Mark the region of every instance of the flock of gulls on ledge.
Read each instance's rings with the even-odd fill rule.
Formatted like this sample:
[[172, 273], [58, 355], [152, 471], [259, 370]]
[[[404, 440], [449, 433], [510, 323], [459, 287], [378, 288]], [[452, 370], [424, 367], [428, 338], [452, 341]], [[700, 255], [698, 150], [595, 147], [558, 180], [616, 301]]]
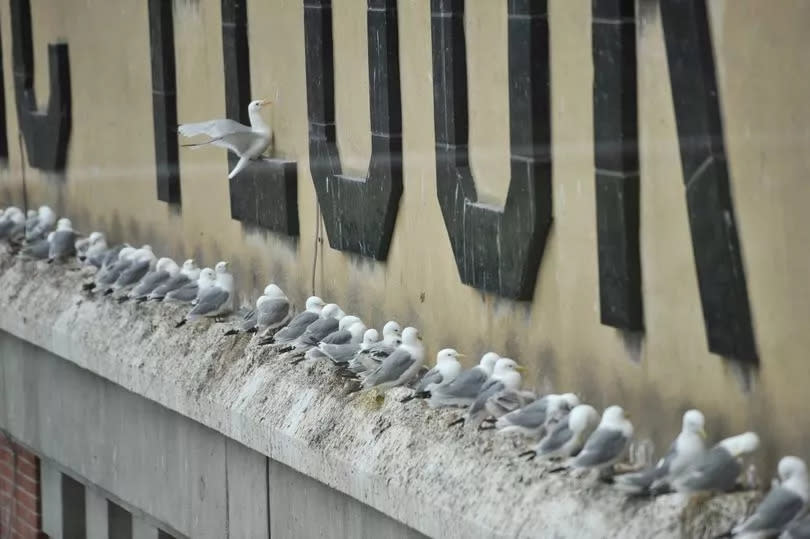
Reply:
[[[599, 477], [632, 496], [651, 496], [674, 491], [698, 497], [735, 490], [745, 467], [742, 459], [759, 448], [759, 437], [752, 431], [729, 437], [710, 447], [705, 446], [704, 415], [696, 409], [684, 413], [681, 430], [664, 456], [650, 467], [617, 475], [616, 465], [624, 460], [635, 430], [621, 406], [611, 405], [600, 414], [572, 393], [539, 396], [522, 388], [521, 368], [515, 361], [492, 352], [485, 353], [477, 366], [465, 371], [459, 361], [462, 354], [449, 347], [438, 352], [435, 366], [424, 373], [425, 350], [418, 330], [389, 320], [382, 329], [382, 336], [357, 316], [346, 314], [339, 306], [314, 296], [307, 298], [303, 312], [295, 313], [286, 295], [278, 286], [269, 283], [251, 311], [245, 312], [228, 334], [254, 332], [258, 341], [295, 362], [324, 360], [334, 364], [337, 375], [348, 379], [352, 387], [346, 392], [375, 391], [380, 394], [396, 386], [413, 387], [413, 394], [402, 400], [424, 399], [430, 408], [452, 407], [468, 409], [455, 423], [464, 423], [467, 428], [517, 432], [538, 441], [521, 457], [558, 460], [561, 464], [551, 471], [578, 469], [597, 470]], [[233, 313], [233, 278], [225, 261], [201, 270], [192, 259], [179, 265], [169, 258], [157, 258], [148, 244], [138, 248], [125, 244], [109, 246], [102, 232], [94, 232], [85, 238], [73, 229], [69, 218], [57, 219], [52, 209], [44, 206], [27, 214], [13, 206], [0, 211], [0, 239], [8, 242], [18, 257], [63, 263], [75, 257], [86, 267], [96, 269], [91, 280], [82, 285], [86, 292], [113, 296], [118, 301], [160, 301], [190, 304], [188, 314], [177, 326], [206, 317], [219, 319]], [[725, 536], [810, 538], [810, 517], [804, 518], [808, 497], [808, 479], [805, 461], [792, 455], [781, 458], [769, 493], [750, 516], [744, 518]]]

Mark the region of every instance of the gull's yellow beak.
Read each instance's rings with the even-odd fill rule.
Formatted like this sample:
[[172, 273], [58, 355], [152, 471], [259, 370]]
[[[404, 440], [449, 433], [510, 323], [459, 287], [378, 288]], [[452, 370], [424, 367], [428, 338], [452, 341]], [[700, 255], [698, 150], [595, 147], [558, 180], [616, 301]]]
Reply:
[[698, 432], [698, 434], [702, 437], [700, 438], [706, 439], [707, 437], [707, 433], [706, 435], [705, 429], [701, 428]]
[[515, 368], [516, 371], [521, 372], [521, 373], [526, 371], [526, 369], [524, 366], [520, 365], [516, 365]]
[[271, 100], [261, 100], [259, 103], [262, 107], [270, 105], [273, 103]]
[[462, 353], [458, 353], [457, 351], [456, 356], [457, 357], [462, 357], [460, 358], [466, 357], [466, 355]]

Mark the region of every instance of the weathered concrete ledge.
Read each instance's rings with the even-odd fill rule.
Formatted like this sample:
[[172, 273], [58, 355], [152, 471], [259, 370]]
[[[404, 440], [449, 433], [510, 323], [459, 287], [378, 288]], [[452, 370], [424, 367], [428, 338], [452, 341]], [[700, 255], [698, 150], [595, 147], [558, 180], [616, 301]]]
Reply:
[[185, 310], [167, 305], [118, 304], [108, 298], [90, 297], [80, 292], [81, 273], [58, 266], [13, 260], [0, 249], [0, 329], [39, 346], [129, 390], [192, 419], [340, 491], [425, 534], [437, 537], [711, 537], [728, 529], [753, 501], [754, 494], [725, 495], [692, 509], [678, 494], [651, 500], [631, 500], [590, 478], [579, 479], [561, 474], [548, 474], [545, 465], [516, 458], [526, 444], [491, 433], [471, 433], [445, 427], [457, 412], [430, 410], [420, 402], [398, 403], [405, 390], [393, 390], [380, 408], [368, 399], [351, 400], [342, 395], [342, 385], [326, 364], [291, 366], [254, 344], [247, 336], [224, 337], [222, 325], [203, 322], [178, 329], [172, 327]]

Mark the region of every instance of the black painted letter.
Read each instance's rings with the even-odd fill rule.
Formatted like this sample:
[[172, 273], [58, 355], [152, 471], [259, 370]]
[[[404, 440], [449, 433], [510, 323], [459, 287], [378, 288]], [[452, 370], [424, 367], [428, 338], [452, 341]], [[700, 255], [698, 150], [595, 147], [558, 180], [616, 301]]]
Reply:
[[592, 46], [594, 77], [593, 93], [598, 245], [601, 320], [603, 324], [629, 330], [643, 330], [639, 233], [639, 169], [637, 135], [637, 104], [636, 49], [634, 0], [592, 0]]
[[154, 134], [157, 178], [157, 196], [159, 200], [174, 204], [181, 203], [181, 192], [178, 159], [176, 90], [175, 55], [174, 49], [172, 1], [162, 0], [148, 0], [152, 80]]
[[367, 22], [371, 134], [372, 150], [367, 179], [343, 176], [336, 141], [334, 94], [334, 62], [331, 0], [304, 0], [310, 167], [331, 248], [353, 252], [380, 260], [386, 259], [402, 191], [402, 149], [397, 8], [397, 0], [368, 0]]
[[71, 133], [71, 88], [68, 49], [68, 45], [63, 43], [48, 45], [50, 86], [50, 95], [46, 112], [38, 111], [36, 96], [34, 90], [34, 65], [30, 0], [10, 0], [13, 45], [12, 50], [17, 113], [20, 128], [23, 133], [30, 166], [43, 170], [54, 171], [64, 170], [66, 163], [68, 145]]
[[694, 254], [709, 348], [711, 352], [755, 363], [758, 357], [752, 325], [744, 271], [735, 221], [726, 158], [712, 43], [705, 0], [660, 0], [680, 150]]
[[468, 163], [468, 112], [466, 55], [463, 0], [431, 0], [437, 183], [438, 196], [462, 283], [514, 299], [531, 300], [545, 243], [552, 219], [549, 62], [549, 39], [545, 0], [509, 0], [508, 38], [511, 163], [511, 179], [505, 206], [502, 210], [478, 203], [475, 183]]
[[[297, 202], [297, 167], [295, 161], [262, 158], [253, 161], [235, 177], [229, 180], [231, 211], [232, 218], [248, 225], [253, 225], [294, 236], [299, 234], [299, 226]], [[247, 108], [251, 100], [247, 10], [247, 0], [222, 0], [221, 7], [226, 109], [226, 116], [249, 126], [249, 120]], [[234, 167], [238, 157], [229, 151], [229, 167]]]

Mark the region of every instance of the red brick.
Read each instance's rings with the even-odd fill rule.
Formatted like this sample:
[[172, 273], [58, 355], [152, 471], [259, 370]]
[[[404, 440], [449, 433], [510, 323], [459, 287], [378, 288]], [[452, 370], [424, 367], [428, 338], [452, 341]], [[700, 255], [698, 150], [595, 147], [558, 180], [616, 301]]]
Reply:
[[16, 484], [18, 489], [24, 490], [32, 494], [36, 495], [39, 489], [39, 485], [38, 480], [29, 476], [18, 471], [16, 478]]
[[37, 497], [26, 492], [22, 491], [18, 491], [16, 497], [18, 507], [21, 506], [26, 508], [30, 511], [35, 513], [39, 513], [39, 505], [37, 499]]
[[37, 477], [39, 472], [38, 467], [36, 464], [24, 458], [18, 457], [17, 462], [17, 470], [31, 477]]
[[33, 512], [21, 505], [18, 500], [15, 511], [15, 515], [17, 523], [24, 524], [34, 529], [38, 529], [40, 522], [40, 517], [39, 513]]

